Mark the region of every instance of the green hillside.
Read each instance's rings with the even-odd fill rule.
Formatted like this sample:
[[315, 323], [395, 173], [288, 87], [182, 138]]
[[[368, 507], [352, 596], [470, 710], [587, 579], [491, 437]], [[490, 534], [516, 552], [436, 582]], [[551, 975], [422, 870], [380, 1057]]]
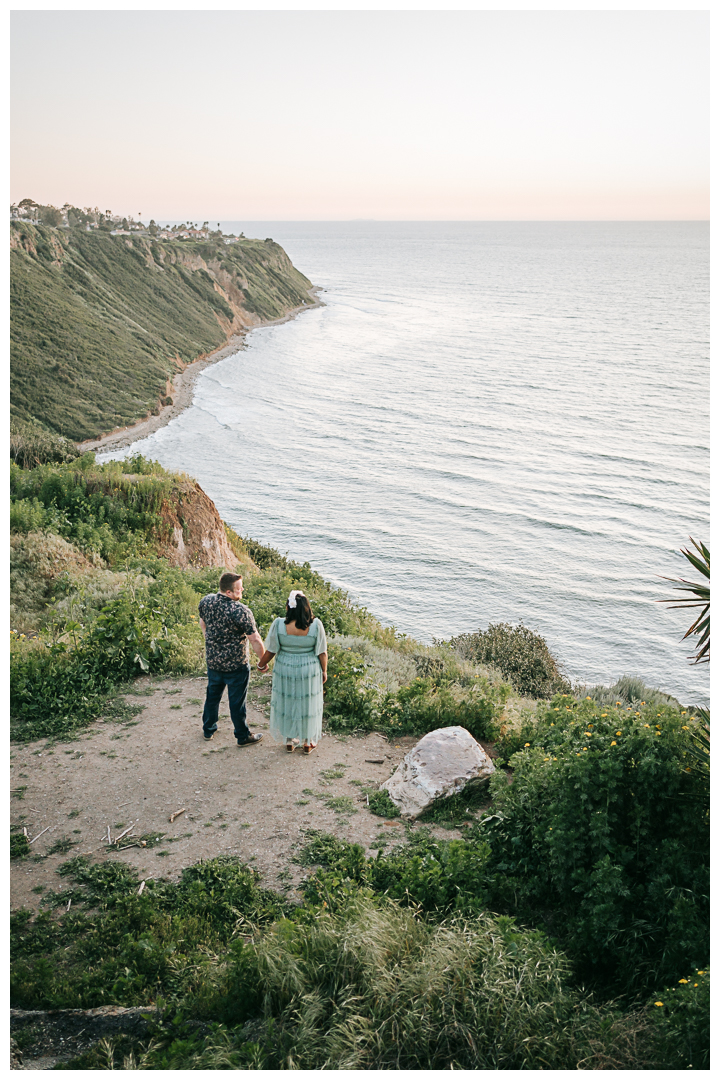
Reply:
[[241, 239], [228, 246], [220, 236], [203, 241], [156, 240], [151, 237], [115, 236], [101, 229], [58, 228], [15, 221], [11, 223], [11, 415], [22, 420], [35, 418], [50, 430], [78, 441], [140, 419], [156, 409], [166, 391], [166, 381], [188, 362], [221, 346], [232, 332], [282, 316], [310, 301], [310, 281], [295, 269], [281, 247], [271, 241]]

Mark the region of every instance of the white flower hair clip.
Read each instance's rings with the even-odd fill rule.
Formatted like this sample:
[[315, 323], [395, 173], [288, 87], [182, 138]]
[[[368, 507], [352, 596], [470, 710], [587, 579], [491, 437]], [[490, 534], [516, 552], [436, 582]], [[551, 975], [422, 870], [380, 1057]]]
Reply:
[[289, 595], [287, 603], [288, 608], [293, 609], [297, 606], [297, 596], [301, 596], [303, 597], [306, 595], [300, 590], [292, 590]]

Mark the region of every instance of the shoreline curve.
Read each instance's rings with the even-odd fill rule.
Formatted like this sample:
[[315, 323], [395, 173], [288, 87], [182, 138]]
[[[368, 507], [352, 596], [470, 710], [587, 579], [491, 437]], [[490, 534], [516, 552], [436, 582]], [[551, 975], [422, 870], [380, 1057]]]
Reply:
[[124, 428], [116, 429], [98, 438], [84, 441], [76, 444], [79, 451], [109, 451], [126, 448], [152, 434], [175, 418], [192, 405], [194, 394], [194, 384], [199, 374], [208, 367], [238, 352], [245, 347], [245, 338], [250, 331], [287, 322], [301, 314], [325, 305], [319, 297], [322, 287], [314, 286], [307, 291], [314, 300], [312, 304], [294, 308], [284, 316], [249, 327], [240, 333], [231, 335], [226, 343], [213, 352], [199, 357], [174, 376], [172, 389], [173, 405], [162, 406], [158, 415], [151, 415]]

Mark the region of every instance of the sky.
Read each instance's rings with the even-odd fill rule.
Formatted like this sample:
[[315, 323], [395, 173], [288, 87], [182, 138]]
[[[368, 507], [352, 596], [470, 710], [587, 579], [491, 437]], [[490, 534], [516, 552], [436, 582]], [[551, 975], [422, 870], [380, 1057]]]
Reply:
[[709, 13], [689, 10], [615, 11], [173, 11], [26, 10], [11, 15], [11, 199], [89, 206], [156, 220], [580, 220], [705, 219], [709, 217]]

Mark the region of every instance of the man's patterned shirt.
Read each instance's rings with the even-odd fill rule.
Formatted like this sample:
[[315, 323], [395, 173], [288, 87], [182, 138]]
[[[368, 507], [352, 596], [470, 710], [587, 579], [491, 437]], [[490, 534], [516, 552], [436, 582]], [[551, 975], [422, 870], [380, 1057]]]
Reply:
[[199, 604], [199, 613], [206, 626], [206, 655], [208, 669], [224, 672], [235, 670], [250, 663], [248, 636], [255, 633], [257, 629], [253, 614], [247, 606], [220, 593], [207, 594]]

